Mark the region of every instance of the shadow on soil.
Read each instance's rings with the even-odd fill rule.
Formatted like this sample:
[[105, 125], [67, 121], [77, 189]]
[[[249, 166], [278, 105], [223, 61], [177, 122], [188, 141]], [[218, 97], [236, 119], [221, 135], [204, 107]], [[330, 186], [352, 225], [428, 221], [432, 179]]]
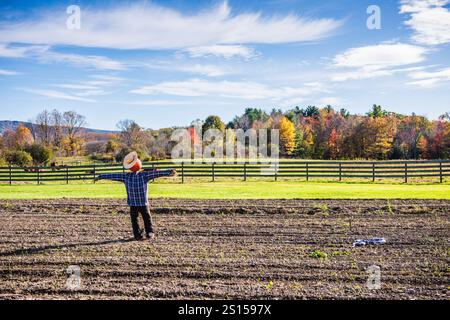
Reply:
[[135, 241], [133, 238], [129, 238], [125, 239], [121, 239], [111, 240], [97, 241], [93, 242], [73, 243], [54, 245], [50, 245], [39, 247], [26, 248], [9, 251], [4, 252], [0, 252], [0, 256], [27, 255], [29, 255], [40, 253], [49, 250], [54, 250], [74, 248], [78, 247], [91, 246], [103, 245], [117, 243], [123, 243]]

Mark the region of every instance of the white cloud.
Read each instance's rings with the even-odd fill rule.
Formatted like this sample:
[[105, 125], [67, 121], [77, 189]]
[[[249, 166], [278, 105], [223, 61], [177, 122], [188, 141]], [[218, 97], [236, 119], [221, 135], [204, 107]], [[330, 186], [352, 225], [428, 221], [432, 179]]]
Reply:
[[188, 53], [191, 57], [195, 58], [199, 57], [210, 56], [222, 57], [228, 59], [235, 57], [241, 57], [245, 59], [249, 59], [257, 56], [257, 53], [251, 48], [245, 46], [239, 45], [214, 45], [210, 46], [193, 47], [183, 50]]
[[102, 56], [91, 55], [69, 54], [59, 53], [52, 51], [47, 51], [46, 53], [38, 56], [39, 61], [46, 63], [65, 63], [70, 64], [75, 66], [91, 68], [102, 70], [124, 70], [126, 69], [125, 65], [118, 61]]
[[225, 75], [231, 73], [223, 67], [218, 65], [208, 64], [190, 64], [181, 62], [177, 59], [173, 61], [154, 61], [150, 63], [142, 63], [141, 65], [151, 69], [155, 69], [160, 70], [172, 72], [183, 72], [188, 73], [197, 74], [210, 77], [216, 77]]
[[321, 83], [310, 83], [300, 87], [275, 87], [255, 82], [237, 81], [208, 81], [200, 79], [191, 79], [184, 81], [164, 82], [149, 86], [145, 86], [137, 89], [131, 90], [131, 93], [149, 95], [161, 94], [177, 96], [194, 97], [210, 96], [228, 98], [235, 98], [249, 100], [267, 100], [278, 101], [306, 96], [319, 92], [325, 92], [326, 90]]
[[195, 73], [203, 75], [210, 77], [214, 77], [226, 75], [226, 71], [221, 68], [217, 66], [211, 65], [206, 65], [196, 64], [190, 66], [188, 65], [178, 68], [179, 71], [182, 71], [191, 73]]
[[50, 90], [32, 89], [28, 89], [26, 88], [21, 90], [25, 91], [50, 98], [61, 99], [70, 100], [88, 102], [95, 102], [95, 100], [89, 99], [68, 94], [60, 91]]
[[410, 14], [409, 19], [404, 23], [415, 31], [412, 36], [412, 39], [418, 43], [425, 45], [436, 45], [450, 43], [450, 10], [444, 6], [450, 3], [450, 0], [401, 0], [400, 14]]
[[115, 86], [119, 84], [126, 79], [123, 79], [125, 78], [115, 76], [98, 74], [99, 75], [91, 75], [90, 78], [94, 80], [83, 81], [84, 86], [85, 85], [98, 87], [105, 86]]
[[95, 90], [85, 90], [80, 92], [76, 92], [75, 95], [79, 97], [86, 97], [97, 96], [106, 95], [110, 93], [103, 90], [97, 89]]
[[98, 88], [94, 86], [85, 85], [81, 84], [56, 84], [52, 86], [67, 89], [84, 90], [94, 90]]
[[0, 75], [16, 75], [21, 73], [14, 71], [10, 70], [0, 69]]
[[382, 44], [353, 48], [351, 48], [336, 56], [333, 61], [335, 67], [348, 67], [369, 68], [373, 70], [377, 70], [397, 66], [407, 65], [421, 62], [425, 60], [425, 54], [428, 50], [423, 47], [400, 43], [394, 43], [392, 44]]
[[144, 100], [142, 101], [137, 101], [127, 102], [124, 104], [137, 105], [148, 106], [177, 105], [183, 105], [192, 104], [192, 102], [188, 101], [182, 101], [162, 100]]
[[389, 70], [372, 70], [358, 69], [353, 71], [337, 73], [332, 75], [331, 78], [332, 81], [341, 82], [351, 80], [359, 80], [373, 78], [377, 77], [384, 76], [392, 75], [392, 72]]
[[0, 57], [15, 58], [20, 58], [25, 57], [36, 52], [40, 52], [49, 48], [48, 46], [18, 46], [12, 47], [5, 44], [0, 43]]
[[[117, 85], [124, 80], [123, 78], [111, 75], [94, 74], [88, 77], [93, 80], [80, 81], [75, 83], [70, 83], [54, 84], [51, 86], [65, 89], [70, 92], [68, 93], [41, 90], [38, 93], [42, 95], [48, 94], [54, 97], [62, 95], [67, 99], [77, 100], [84, 101], [94, 101], [89, 99], [83, 99], [83, 98], [106, 95], [110, 94], [111, 90], [106, 91], [104, 88], [110, 88]], [[37, 94], [36, 90], [32, 91]]]
[[450, 82], [450, 68], [445, 68], [440, 70], [428, 72], [429, 71], [419, 71], [410, 73], [409, 76], [410, 78], [416, 80], [414, 81], [408, 82], [408, 84], [418, 86], [424, 88], [433, 88], [446, 83]]
[[338, 97], [324, 97], [319, 100], [320, 104], [325, 105], [337, 105], [341, 103], [341, 99]]
[[264, 44], [287, 43], [318, 40], [329, 36], [342, 25], [342, 21], [334, 19], [322, 19], [304, 18], [296, 14], [265, 16], [258, 12], [237, 13], [232, 14], [227, 2], [206, 10], [202, 10], [194, 14], [188, 14], [147, 2], [141, 2], [107, 8], [81, 7], [81, 29], [75, 30], [70, 30], [66, 28], [67, 15], [64, 7], [55, 8], [38, 14], [21, 21], [0, 25], [0, 42], [7, 43], [18, 43], [60, 45], [72, 45], [86, 47], [95, 47], [129, 49], [178, 49], [216, 45], [256, 43]]
[[4, 44], [0, 44], [0, 57], [22, 57], [24, 54], [23, 50], [20, 48], [10, 48], [8, 47]]
[[414, 81], [407, 82], [407, 84], [416, 86], [424, 88], [432, 88], [436, 87], [439, 83], [439, 79], [437, 78], [429, 78], [431, 79], [427, 79]]
[[408, 71], [408, 68], [402, 69], [398, 67], [419, 63], [425, 61], [428, 49], [418, 46], [400, 43], [386, 43], [384, 44], [372, 45], [363, 47], [351, 48], [335, 56], [332, 65], [335, 68], [344, 68], [344, 70], [334, 74], [330, 77], [332, 81], [337, 81], [358, 80], [391, 75], [399, 72]]
[[62, 53], [51, 50], [51, 46], [40, 46], [36, 45], [26, 46], [13, 46], [2, 44], [0, 44], [0, 57], [15, 58], [33, 58], [42, 63], [63, 63], [81, 67], [92, 68], [102, 70], [125, 70], [126, 66], [122, 63], [104, 56], [75, 54], [69, 53]]
[[80, 81], [75, 83], [70, 83], [54, 84], [51, 86], [70, 90], [73, 95], [83, 97], [103, 95], [109, 94], [110, 93], [104, 90], [103, 91], [103, 87], [111, 87], [120, 84], [124, 79], [120, 77], [108, 75], [92, 75], [88, 78], [93, 79], [93, 80]]

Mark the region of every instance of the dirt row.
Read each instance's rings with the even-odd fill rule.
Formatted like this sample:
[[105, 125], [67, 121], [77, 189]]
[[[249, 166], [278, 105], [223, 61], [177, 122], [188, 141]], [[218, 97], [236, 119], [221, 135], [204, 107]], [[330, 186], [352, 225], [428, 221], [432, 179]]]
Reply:
[[[153, 243], [145, 241], [132, 241], [128, 209], [122, 200], [99, 199], [58, 199], [60, 200], [0, 201], [0, 298], [5, 299], [185, 299], [245, 298], [314, 299], [449, 299], [449, 267], [450, 201], [438, 200], [209, 200], [155, 199], [151, 203], [157, 238]], [[381, 274], [381, 289], [370, 289], [367, 285], [370, 265], [379, 266]], [[77, 265], [81, 272], [81, 286], [74, 288], [67, 286], [67, 267]], [[388, 243], [378, 246], [352, 247], [354, 239], [384, 237]]]
[[[343, 200], [333, 199], [268, 199], [208, 200], [182, 199], [157, 198], [150, 200], [150, 206], [155, 213], [177, 214], [190, 213], [217, 214], [280, 214], [293, 213], [297, 214], [330, 213], [348, 213], [352, 214], [367, 213], [398, 213], [402, 214], [415, 213], [446, 213], [450, 207], [450, 200], [392, 199], [347, 199]], [[0, 200], [0, 209], [13, 212], [31, 212], [35, 213], [56, 212], [85, 213], [102, 212], [109, 210], [113, 212], [124, 213], [129, 211], [125, 201], [121, 199], [99, 199], [66, 199], [44, 200]]]

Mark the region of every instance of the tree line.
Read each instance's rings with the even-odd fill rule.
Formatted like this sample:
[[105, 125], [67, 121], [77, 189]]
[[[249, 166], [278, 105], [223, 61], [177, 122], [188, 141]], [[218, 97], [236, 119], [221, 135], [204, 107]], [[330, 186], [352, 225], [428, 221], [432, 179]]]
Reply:
[[[278, 129], [280, 139], [279, 150], [282, 157], [309, 159], [446, 159], [450, 158], [450, 116], [448, 112], [435, 120], [430, 120], [425, 117], [414, 114], [406, 115], [386, 111], [380, 105], [373, 105], [372, 109], [364, 115], [351, 114], [345, 109], [337, 110], [330, 106], [322, 108], [311, 106], [304, 108], [297, 107], [284, 111], [275, 108], [270, 112], [255, 108], [247, 108], [242, 115], [235, 116], [233, 120], [225, 124], [219, 116], [211, 115], [203, 120], [197, 119], [190, 124], [190, 131], [194, 138], [196, 130], [200, 126], [203, 132], [211, 128], [223, 131], [227, 129]], [[175, 142], [171, 140], [171, 134], [176, 127], [155, 130], [143, 128], [134, 120], [122, 120], [117, 125], [118, 133], [88, 133], [83, 129], [87, 124], [85, 117], [73, 111], [61, 112], [44, 110], [33, 119], [30, 128], [20, 124], [15, 130], [6, 130], [0, 138], [0, 163], [24, 166], [31, 165], [44, 165], [55, 161], [56, 157], [87, 155], [93, 160], [108, 162], [121, 161], [124, 155], [133, 150], [138, 152], [143, 161], [165, 159], [170, 157], [171, 150]]]
[[432, 122], [425, 117], [414, 114], [406, 115], [386, 111], [380, 105], [373, 105], [372, 109], [364, 115], [352, 115], [345, 109], [336, 110], [330, 106], [319, 108], [312, 106], [305, 108], [296, 107], [285, 112], [273, 109], [270, 115], [260, 109], [247, 108], [243, 115], [236, 117], [226, 126], [236, 128], [278, 128], [280, 132], [280, 145], [282, 154], [289, 157], [313, 159], [374, 159], [378, 160], [393, 159], [442, 159], [450, 157], [450, 117], [448, 112]]

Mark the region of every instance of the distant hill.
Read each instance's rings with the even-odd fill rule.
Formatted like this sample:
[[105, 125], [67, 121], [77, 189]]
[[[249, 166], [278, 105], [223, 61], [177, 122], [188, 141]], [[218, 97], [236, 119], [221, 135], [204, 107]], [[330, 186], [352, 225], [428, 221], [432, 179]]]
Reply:
[[[32, 128], [32, 123], [28, 122], [20, 121], [0, 120], [0, 135], [4, 133], [7, 129], [11, 129], [14, 130], [21, 124], [22, 124], [31, 130]], [[119, 131], [102, 130], [98, 129], [86, 128], [82, 128], [84, 129], [86, 133], [101, 134], [119, 133], [117, 132]]]

